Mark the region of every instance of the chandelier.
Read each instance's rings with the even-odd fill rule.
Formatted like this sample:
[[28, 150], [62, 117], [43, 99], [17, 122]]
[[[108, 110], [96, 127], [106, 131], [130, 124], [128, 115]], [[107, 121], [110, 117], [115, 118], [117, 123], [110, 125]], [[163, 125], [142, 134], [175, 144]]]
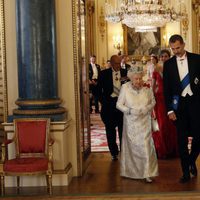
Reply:
[[[135, 28], [135, 32], [144, 32], [157, 31], [157, 27], [162, 27], [166, 25], [166, 23], [173, 21], [179, 21], [184, 18], [186, 9], [183, 0], [111, 0], [107, 0], [105, 7], [105, 19], [109, 22], [116, 23], [121, 22], [131, 28]], [[172, 1], [174, 6], [172, 6]]]

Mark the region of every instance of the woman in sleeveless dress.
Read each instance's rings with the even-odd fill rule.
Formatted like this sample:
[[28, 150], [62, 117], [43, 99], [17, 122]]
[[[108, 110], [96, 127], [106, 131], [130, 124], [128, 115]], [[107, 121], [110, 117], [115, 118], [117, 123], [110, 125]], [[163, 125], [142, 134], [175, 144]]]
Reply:
[[[157, 154], [158, 158], [167, 158], [174, 157], [178, 155], [177, 140], [177, 136], [176, 129], [172, 121], [170, 121], [167, 115], [166, 109], [165, 106], [163, 90], [163, 78], [162, 74], [163, 66], [162, 64], [157, 64], [152, 75], [152, 86], [156, 102], [154, 109], [155, 116], [158, 122], [159, 127], [159, 131], [155, 132], [153, 132], [153, 137]], [[161, 53], [160, 58], [161, 62], [165, 62], [166, 60], [170, 58], [170, 52], [167, 50], [162, 50]]]

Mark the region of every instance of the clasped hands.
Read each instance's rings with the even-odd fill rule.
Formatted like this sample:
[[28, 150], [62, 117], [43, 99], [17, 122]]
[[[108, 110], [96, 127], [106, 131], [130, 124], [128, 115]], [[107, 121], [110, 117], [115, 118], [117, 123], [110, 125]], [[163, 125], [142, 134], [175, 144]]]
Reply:
[[149, 110], [145, 108], [146, 109], [142, 108], [141, 109], [135, 108], [129, 108], [129, 110], [128, 114], [141, 115], [146, 115], [149, 111]]
[[128, 114], [141, 115], [145, 115], [151, 111], [151, 102], [149, 99], [147, 105], [145, 105], [141, 108], [129, 108]]

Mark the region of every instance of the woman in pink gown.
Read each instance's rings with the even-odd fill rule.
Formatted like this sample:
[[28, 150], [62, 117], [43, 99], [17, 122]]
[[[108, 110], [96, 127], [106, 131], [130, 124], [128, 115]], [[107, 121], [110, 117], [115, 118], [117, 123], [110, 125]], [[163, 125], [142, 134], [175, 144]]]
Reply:
[[[177, 135], [175, 126], [174, 126], [173, 122], [168, 119], [166, 110], [165, 106], [163, 90], [163, 79], [162, 74], [163, 66], [158, 64], [157, 64], [152, 75], [152, 86], [156, 102], [156, 104], [154, 108], [155, 116], [158, 122], [159, 127], [159, 131], [155, 132], [153, 132], [153, 137], [157, 154], [158, 158], [166, 158], [175, 157], [178, 155], [177, 142]], [[170, 58], [170, 52], [167, 50], [162, 50], [161, 53], [160, 58], [161, 62], [165, 62], [166, 60]]]

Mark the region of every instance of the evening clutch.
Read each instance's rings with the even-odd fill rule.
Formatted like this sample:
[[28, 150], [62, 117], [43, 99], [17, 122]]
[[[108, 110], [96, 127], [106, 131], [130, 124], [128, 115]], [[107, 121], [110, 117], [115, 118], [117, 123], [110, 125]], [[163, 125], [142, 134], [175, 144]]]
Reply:
[[156, 118], [151, 118], [152, 128], [153, 133], [154, 132], [159, 131], [159, 127], [158, 122]]

